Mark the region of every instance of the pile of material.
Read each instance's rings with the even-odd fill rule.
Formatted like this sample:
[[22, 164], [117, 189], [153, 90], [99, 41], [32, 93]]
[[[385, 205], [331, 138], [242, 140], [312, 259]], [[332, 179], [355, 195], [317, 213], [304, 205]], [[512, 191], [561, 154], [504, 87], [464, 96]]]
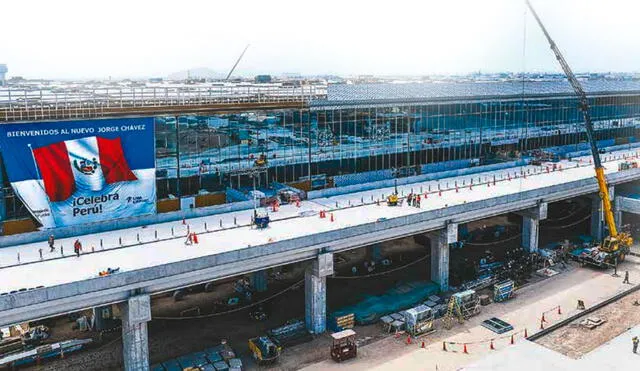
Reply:
[[329, 321], [329, 328], [335, 332], [339, 332], [348, 329], [353, 329], [355, 325], [355, 315], [352, 313], [350, 313], [345, 315], [336, 317], [331, 317]]
[[403, 312], [405, 324], [405, 328], [408, 333], [413, 336], [417, 336], [435, 331], [433, 326], [434, 314], [431, 308], [425, 305], [420, 305], [413, 308], [411, 308]]
[[513, 297], [514, 293], [515, 285], [512, 280], [507, 280], [502, 282], [494, 284], [494, 302], [500, 302], [505, 301]]
[[242, 361], [236, 355], [232, 348], [224, 342], [222, 344], [202, 351], [193, 353], [169, 360], [151, 367], [151, 371], [179, 371], [188, 369], [190, 370], [219, 371], [242, 371]]
[[603, 319], [598, 317], [589, 317], [585, 319], [581, 321], [580, 320], [579, 326], [591, 330], [605, 323], [607, 319]]
[[305, 322], [302, 320], [290, 320], [282, 326], [267, 331], [268, 336], [274, 340], [278, 346], [285, 347], [291, 346], [311, 340], [311, 336], [306, 328]]

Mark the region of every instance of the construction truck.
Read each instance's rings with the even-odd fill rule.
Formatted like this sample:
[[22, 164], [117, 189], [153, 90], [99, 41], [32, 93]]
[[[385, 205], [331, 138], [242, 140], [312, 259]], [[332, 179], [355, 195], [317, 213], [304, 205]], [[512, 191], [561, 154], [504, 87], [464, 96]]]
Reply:
[[626, 255], [630, 253], [630, 247], [633, 241], [629, 232], [619, 232], [616, 226], [606, 179], [595, 137], [586, 94], [582, 86], [574, 74], [557, 46], [544, 26], [531, 4], [529, 0], [525, 1], [541, 29], [574, 91], [578, 97], [585, 124], [586, 133], [589, 142], [599, 189], [599, 195], [602, 200], [604, 217], [609, 230], [609, 235], [605, 237], [599, 245], [580, 254], [578, 260], [584, 263], [603, 267], [614, 265], [625, 260]]
[[249, 348], [252, 353], [254, 358], [259, 365], [271, 364], [276, 362], [280, 355], [281, 351], [281, 347], [277, 345], [270, 337], [266, 336], [260, 336], [248, 340], [248, 344]]

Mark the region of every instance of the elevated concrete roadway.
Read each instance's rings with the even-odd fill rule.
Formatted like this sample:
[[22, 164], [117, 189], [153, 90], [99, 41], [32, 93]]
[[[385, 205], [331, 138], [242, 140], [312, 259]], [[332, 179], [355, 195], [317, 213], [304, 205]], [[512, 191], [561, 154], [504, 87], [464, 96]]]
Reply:
[[[300, 212], [292, 205], [282, 210], [283, 218], [275, 221], [265, 230], [256, 230], [246, 225], [251, 211], [238, 212], [234, 215], [239, 226], [230, 228], [229, 215], [212, 217], [224, 219], [223, 227], [204, 228], [205, 218], [188, 220], [189, 230], [200, 232], [198, 245], [185, 246], [182, 238], [161, 237], [123, 248], [113, 247], [87, 254], [5, 266], [0, 269], [0, 293], [39, 286], [45, 287], [0, 296], [0, 326], [48, 317], [82, 309], [126, 301], [138, 294], [152, 294], [299, 261], [316, 258], [320, 255], [357, 248], [379, 242], [441, 229], [452, 223], [462, 223], [507, 213], [534, 208], [542, 204], [597, 192], [597, 186], [591, 165], [586, 160], [560, 163], [562, 170], [550, 171], [552, 164], [514, 168], [497, 172], [404, 185], [399, 190], [406, 196], [410, 191], [428, 193], [420, 208], [405, 206], [389, 207], [383, 202], [377, 202], [394, 190], [390, 188], [304, 201]], [[640, 169], [618, 170], [618, 163], [622, 161], [622, 152], [605, 163], [610, 185], [621, 184], [640, 179]], [[24, 247], [25, 257], [37, 244], [0, 249], [0, 259], [16, 259], [12, 255]], [[122, 272], [106, 277], [98, 277], [98, 272], [108, 267], [120, 267]], [[157, 229], [166, 232], [166, 226], [147, 226], [148, 232]], [[320, 210], [328, 210], [327, 218], [321, 219], [316, 213]], [[131, 239], [132, 230], [118, 231]], [[179, 223], [173, 223], [175, 235]]]

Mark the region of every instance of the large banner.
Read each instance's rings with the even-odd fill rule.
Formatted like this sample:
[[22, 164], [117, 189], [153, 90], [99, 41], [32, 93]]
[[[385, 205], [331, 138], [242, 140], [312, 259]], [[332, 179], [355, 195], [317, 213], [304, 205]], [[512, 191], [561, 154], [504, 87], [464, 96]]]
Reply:
[[113, 119], [0, 125], [0, 147], [8, 177], [15, 192], [36, 219], [46, 228], [60, 227], [152, 213], [156, 212], [154, 118], [136, 118], [132, 119]]

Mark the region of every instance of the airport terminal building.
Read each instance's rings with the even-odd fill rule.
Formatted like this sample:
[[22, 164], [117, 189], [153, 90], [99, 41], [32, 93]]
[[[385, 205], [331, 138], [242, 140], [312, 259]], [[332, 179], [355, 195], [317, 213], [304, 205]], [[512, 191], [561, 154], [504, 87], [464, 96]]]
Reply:
[[[39, 122], [24, 120], [9, 124], [27, 126], [50, 125], [61, 136], [49, 135], [45, 145], [22, 138], [21, 145], [29, 148], [19, 159], [24, 165], [10, 166], [19, 151], [7, 151], [15, 142], [3, 143], [2, 159], [3, 201], [0, 205], [5, 234], [25, 232], [43, 227], [42, 217], [33, 217], [38, 201], [26, 200], [28, 192], [15, 187], [18, 181], [33, 180], [41, 189], [48, 168], [46, 153], [55, 153], [53, 142], [66, 144], [70, 156], [69, 177], [75, 177], [75, 187], [109, 187], [120, 181], [134, 178], [155, 189], [137, 197], [147, 198], [155, 205], [138, 209], [140, 213], [161, 213], [251, 200], [256, 194], [267, 197], [279, 187], [291, 187], [307, 192], [354, 185], [377, 181], [457, 170], [479, 165], [500, 164], [511, 166], [541, 157], [550, 160], [584, 153], [588, 149], [578, 102], [565, 80], [516, 82], [329, 85], [325, 95], [311, 97], [298, 106], [293, 106], [197, 113], [146, 114], [123, 118], [113, 126], [108, 118], [98, 118]], [[587, 80], [583, 83], [588, 93], [599, 147], [635, 146], [640, 133], [640, 81]], [[98, 163], [105, 166], [105, 148], [113, 148], [109, 154], [120, 172], [110, 183], [111, 170], [103, 175], [103, 185], [83, 184], [77, 174], [93, 176]], [[74, 159], [71, 148], [76, 145], [94, 147], [99, 155], [87, 155], [79, 162]], [[61, 182], [54, 176], [44, 187], [50, 204], [59, 205], [52, 199], [59, 196], [51, 184]], [[139, 140], [130, 132], [122, 133], [123, 127], [145, 127]], [[35, 175], [16, 175], [15, 167], [32, 167]], [[74, 136], [69, 130], [83, 125], [91, 128]], [[112, 136], [109, 128], [120, 128], [119, 137]], [[128, 169], [116, 164], [124, 155]], [[135, 216], [120, 212], [116, 217]], [[68, 225], [57, 220], [52, 226]]]

